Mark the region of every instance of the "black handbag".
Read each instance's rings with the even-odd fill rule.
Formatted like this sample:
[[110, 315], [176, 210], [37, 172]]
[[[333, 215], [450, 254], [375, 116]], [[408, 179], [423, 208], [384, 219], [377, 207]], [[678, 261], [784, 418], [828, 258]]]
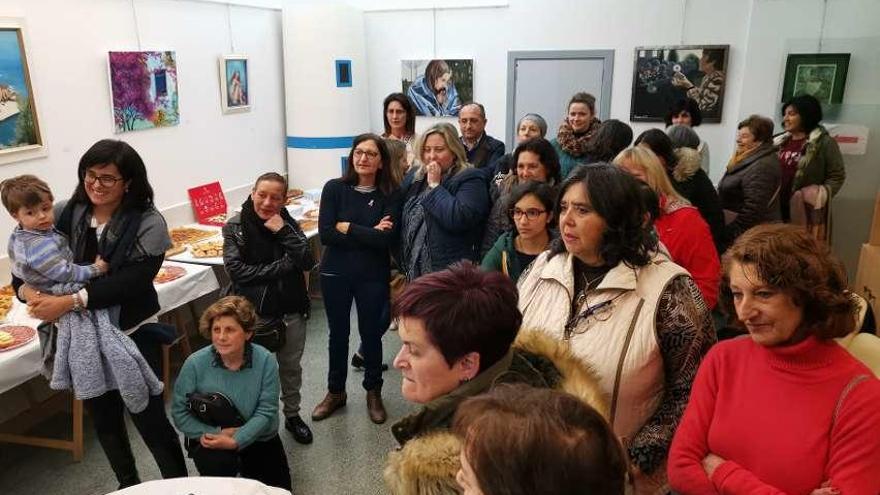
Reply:
[[200, 421], [208, 425], [222, 428], [237, 427], [244, 425], [245, 421], [243, 417], [231, 401], [224, 394], [217, 392], [210, 393], [192, 392], [186, 395], [186, 408]]
[[276, 352], [282, 348], [286, 342], [286, 324], [282, 318], [274, 317], [267, 318], [259, 317], [250, 343], [259, 344], [271, 352]]

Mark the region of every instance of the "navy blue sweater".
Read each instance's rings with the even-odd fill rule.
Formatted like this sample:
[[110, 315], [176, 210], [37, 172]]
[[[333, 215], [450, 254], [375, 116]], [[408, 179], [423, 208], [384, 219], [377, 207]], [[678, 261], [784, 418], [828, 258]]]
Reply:
[[[377, 280], [388, 281], [390, 272], [390, 249], [397, 236], [399, 218], [397, 194], [387, 196], [378, 190], [368, 193], [359, 192], [341, 179], [332, 179], [325, 184], [321, 197], [319, 220], [319, 228], [320, 240], [324, 247], [320, 269], [322, 273], [344, 275], [363, 280]], [[374, 228], [386, 214], [390, 216], [394, 226], [393, 230], [383, 232]], [[347, 235], [340, 232], [335, 228], [337, 222], [351, 222]]]

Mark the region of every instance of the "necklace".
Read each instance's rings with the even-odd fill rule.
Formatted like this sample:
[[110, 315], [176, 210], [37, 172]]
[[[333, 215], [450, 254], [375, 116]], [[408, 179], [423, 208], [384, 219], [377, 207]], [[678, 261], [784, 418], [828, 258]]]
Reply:
[[592, 284], [602, 279], [607, 273], [601, 273], [589, 280], [586, 273], [582, 273], [583, 278], [585, 283], [584, 292], [590, 290]]

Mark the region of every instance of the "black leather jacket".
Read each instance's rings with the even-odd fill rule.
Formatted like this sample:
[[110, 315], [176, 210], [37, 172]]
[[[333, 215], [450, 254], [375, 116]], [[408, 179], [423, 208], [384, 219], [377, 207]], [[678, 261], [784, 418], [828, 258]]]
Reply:
[[224, 266], [232, 282], [231, 293], [243, 296], [253, 303], [258, 315], [265, 317], [280, 317], [286, 314], [296, 314], [307, 315], [309, 311], [309, 300], [303, 272], [311, 270], [315, 264], [308, 241], [299, 225], [294, 221], [285, 221], [285, 226], [276, 233], [277, 244], [275, 261], [268, 263], [259, 263], [249, 262], [244, 255], [244, 240], [240, 215], [234, 215], [223, 228], [224, 248]]

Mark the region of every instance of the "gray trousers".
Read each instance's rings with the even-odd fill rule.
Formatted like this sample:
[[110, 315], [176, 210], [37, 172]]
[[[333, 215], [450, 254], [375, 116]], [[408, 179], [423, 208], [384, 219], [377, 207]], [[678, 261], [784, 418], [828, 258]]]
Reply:
[[286, 324], [286, 344], [275, 354], [278, 362], [281, 390], [281, 399], [283, 407], [283, 413], [286, 418], [298, 415], [300, 410], [301, 397], [302, 373], [301, 361], [306, 339], [307, 321], [300, 315], [285, 315], [284, 320]]

